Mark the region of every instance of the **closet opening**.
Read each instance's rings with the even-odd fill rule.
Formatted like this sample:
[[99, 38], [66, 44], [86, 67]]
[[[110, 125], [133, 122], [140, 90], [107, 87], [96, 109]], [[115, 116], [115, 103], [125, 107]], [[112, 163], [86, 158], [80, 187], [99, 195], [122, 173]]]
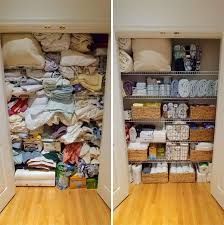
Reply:
[[218, 85], [220, 48], [222, 42], [217, 38], [203, 38], [185, 37], [182, 33], [180, 39], [172, 35], [164, 38], [162, 36], [157, 38], [147, 35], [135, 38], [133, 34], [128, 36], [123, 35], [116, 40], [119, 48], [119, 57], [122, 87], [125, 134], [126, 134], [127, 150], [129, 165], [129, 173], [130, 183], [138, 184], [161, 183], [181, 183], [210, 182], [212, 171], [212, 160], [216, 113], [216, 105]]
[[108, 34], [80, 33], [1, 33], [1, 41], [5, 81], [6, 99], [9, 117], [9, 125], [13, 158], [15, 166], [15, 180], [16, 186], [55, 186], [62, 190], [67, 188], [74, 189], [84, 188], [91, 189], [97, 189], [100, 162], [99, 157], [101, 153], [101, 141], [103, 129], [102, 125], [104, 108], [104, 100], [105, 82], [107, 70]]

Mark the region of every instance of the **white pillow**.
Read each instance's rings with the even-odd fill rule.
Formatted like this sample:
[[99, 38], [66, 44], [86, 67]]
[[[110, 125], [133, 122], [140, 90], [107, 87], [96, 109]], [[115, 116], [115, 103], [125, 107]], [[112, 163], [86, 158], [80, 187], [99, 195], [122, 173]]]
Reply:
[[132, 51], [132, 42], [130, 38], [119, 38], [118, 41], [119, 48], [125, 51], [130, 54]]
[[171, 71], [171, 67], [172, 51], [172, 47], [171, 40], [169, 39], [133, 39], [132, 42], [132, 46], [134, 62], [134, 71], [139, 72], [158, 72], [163, 71], [167, 72]]
[[134, 71], [133, 70], [133, 59], [123, 50], [119, 50], [119, 54], [120, 68], [120, 72], [126, 72], [126, 73]]
[[26, 67], [29, 68], [42, 69], [44, 68], [45, 60], [39, 44], [37, 40], [30, 34], [4, 34], [2, 35], [3, 57], [5, 69], [6, 68]]
[[61, 60], [60, 65], [65, 66], [88, 66], [92, 64], [97, 62], [96, 58], [93, 57], [93, 56], [85, 54], [75, 51], [73, 51], [69, 49], [70, 50], [62, 51], [61, 56]]

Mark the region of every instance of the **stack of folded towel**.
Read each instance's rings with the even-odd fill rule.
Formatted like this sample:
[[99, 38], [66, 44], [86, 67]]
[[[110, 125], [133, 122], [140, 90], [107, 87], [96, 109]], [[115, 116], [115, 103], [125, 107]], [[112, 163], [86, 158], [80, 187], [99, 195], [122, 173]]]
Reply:
[[165, 143], [166, 141], [166, 130], [164, 129], [160, 130], [157, 129], [153, 130], [142, 130], [140, 133], [140, 142], [157, 143]]
[[191, 163], [172, 163], [170, 167], [170, 173], [193, 173], [195, 172], [193, 167]]
[[152, 174], [163, 173], [168, 173], [168, 164], [165, 162], [161, 163], [155, 163], [151, 165], [151, 168], [150, 166], [144, 167], [143, 172], [143, 173], [148, 174], [146, 173], [150, 174], [148, 173]]
[[195, 145], [195, 150], [205, 151], [209, 151], [213, 149], [213, 143], [205, 142], [201, 142]]
[[136, 86], [133, 90], [133, 91], [132, 95], [135, 96], [146, 96], [147, 94], [146, 83], [144, 82], [138, 82], [137, 81]]

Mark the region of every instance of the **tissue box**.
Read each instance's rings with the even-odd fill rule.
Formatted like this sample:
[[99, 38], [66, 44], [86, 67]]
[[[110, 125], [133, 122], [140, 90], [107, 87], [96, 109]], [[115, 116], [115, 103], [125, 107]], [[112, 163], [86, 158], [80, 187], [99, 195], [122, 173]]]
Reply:
[[86, 188], [86, 178], [84, 177], [80, 177], [73, 175], [74, 176], [70, 177], [70, 189], [73, 189]]

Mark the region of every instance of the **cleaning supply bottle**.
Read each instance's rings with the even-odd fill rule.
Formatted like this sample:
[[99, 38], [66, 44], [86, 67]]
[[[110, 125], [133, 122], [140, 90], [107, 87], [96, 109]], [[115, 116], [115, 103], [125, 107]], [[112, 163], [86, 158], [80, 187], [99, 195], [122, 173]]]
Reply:
[[130, 140], [131, 142], [135, 142], [137, 137], [137, 133], [135, 127], [132, 126], [129, 130], [129, 134]]

